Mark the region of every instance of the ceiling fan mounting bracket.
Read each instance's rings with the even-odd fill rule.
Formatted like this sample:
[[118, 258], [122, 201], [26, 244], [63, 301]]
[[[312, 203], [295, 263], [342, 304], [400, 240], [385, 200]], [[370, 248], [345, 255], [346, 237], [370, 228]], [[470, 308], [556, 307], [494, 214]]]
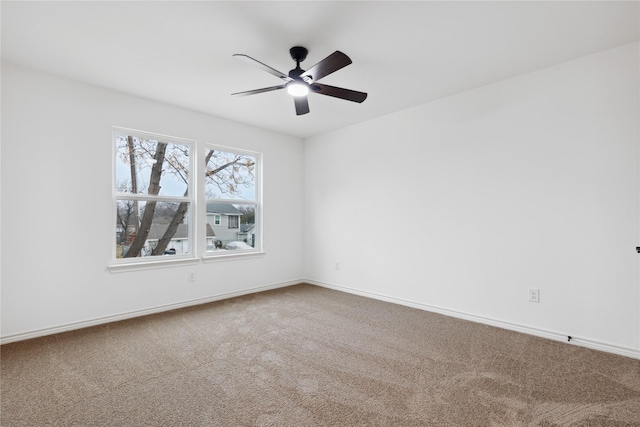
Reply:
[[292, 59], [298, 63], [303, 61], [307, 58], [308, 51], [306, 48], [299, 46], [295, 46], [290, 49], [290, 54], [292, 58]]

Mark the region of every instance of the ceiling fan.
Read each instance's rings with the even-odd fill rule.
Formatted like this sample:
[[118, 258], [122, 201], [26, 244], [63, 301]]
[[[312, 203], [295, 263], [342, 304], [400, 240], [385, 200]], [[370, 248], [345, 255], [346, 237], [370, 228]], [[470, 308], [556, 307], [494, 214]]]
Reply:
[[252, 61], [252, 64], [257, 65], [265, 71], [285, 81], [285, 83], [281, 85], [241, 92], [231, 94], [241, 96], [252, 95], [286, 88], [289, 94], [293, 96], [297, 116], [309, 113], [309, 106], [307, 96], [310, 92], [334, 97], [355, 102], [362, 103], [367, 97], [367, 93], [317, 83], [318, 80], [352, 63], [351, 58], [338, 50], [305, 71], [300, 68], [300, 63], [306, 59], [308, 51], [305, 47], [295, 46], [290, 49], [290, 54], [297, 67], [289, 71], [288, 75], [281, 72], [247, 55], [241, 54], [233, 54], [235, 56]]

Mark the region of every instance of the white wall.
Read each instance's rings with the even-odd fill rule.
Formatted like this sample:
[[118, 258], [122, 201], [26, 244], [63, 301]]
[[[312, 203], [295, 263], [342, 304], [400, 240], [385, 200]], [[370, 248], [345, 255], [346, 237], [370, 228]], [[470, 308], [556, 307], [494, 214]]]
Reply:
[[[299, 139], [43, 74], [3, 63], [2, 72], [2, 312], [2, 338], [6, 341], [45, 332], [57, 331], [59, 326], [111, 319], [115, 316], [196, 299], [243, 292], [254, 288], [279, 286], [298, 282], [302, 277], [303, 220], [302, 216], [303, 144]], [[111, 130], [114, 125], [262, 152], [264, 160], [264, 236], [266, 255], [260, 258], [131, 272], [111, 273], [107, 270], [114, 238], [112, 229], [112, 149]], [[187, 274], [195, 271], [196, 282], [187, 282]]]
[[[585, 345], [640, 357], [640, 305], [639, 258], [634, 249], [640, 242], [638, 43], [634, 43], [432, 102], [418, 107], [310, 139], [305, 143], [306, 203], [306, 275], [314, 283], [448, 313], [561, 339], [568, 335]], [[528, 287], [540, 288], [541, 301], [538, 305], [527, 301]]]

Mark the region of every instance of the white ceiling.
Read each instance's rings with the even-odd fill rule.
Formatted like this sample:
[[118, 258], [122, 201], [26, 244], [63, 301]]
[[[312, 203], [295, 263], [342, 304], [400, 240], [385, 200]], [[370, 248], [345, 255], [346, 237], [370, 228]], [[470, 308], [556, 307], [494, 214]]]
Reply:
[[[54, 2], [1, 1], [2, 60], [143, 97], [301, 137], [309, 137], [531, 71], [638, 40], [640, 36], [639, 2], [590, 1], [586, 2], [427, 2], [367, 1], [345, 2], [244, 2], [168, 1]], [[362, 105], [316, 94], [309, 95], [310, 114], [296, 117], [293, 102], [285, 90], [244, 97], [232, 97], [230, 93], [281, 84], [281, 80], [231, 55], [242, 52], [286, 73], [295, 66], [287, 51], [296, 44], [309, 48], [309, 56], [302, 66], [308, 68], [337, 49], [351, 57], [353, 64], [323, 79], [322, 83], [368, 92], [369, 97]]]

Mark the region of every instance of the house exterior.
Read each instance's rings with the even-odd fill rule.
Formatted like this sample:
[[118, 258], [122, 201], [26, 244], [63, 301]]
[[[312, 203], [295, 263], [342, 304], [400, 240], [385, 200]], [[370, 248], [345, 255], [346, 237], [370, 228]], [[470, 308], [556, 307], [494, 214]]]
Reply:
[[253, 247], [255, 247], [255, 224], [246, 223], [248, 224], [240, 224], [240, 230], [238, 233], [238, 241], [242, 241], [248, 244]]
[[[215, 234], [215, 240], [221, 243], [217, 243], [223, 247], [228, 243], [232, 241], [245, 241], [252, 246], [254, 246], [255, 240], [255, 224], [241, 224], [241, 218], [243, 213], [232, 204], [209, 202], [206, 207], [207, 213], [207, 223], [212, 229]], [[208, 250], [214, 249], [207, 246]]]

